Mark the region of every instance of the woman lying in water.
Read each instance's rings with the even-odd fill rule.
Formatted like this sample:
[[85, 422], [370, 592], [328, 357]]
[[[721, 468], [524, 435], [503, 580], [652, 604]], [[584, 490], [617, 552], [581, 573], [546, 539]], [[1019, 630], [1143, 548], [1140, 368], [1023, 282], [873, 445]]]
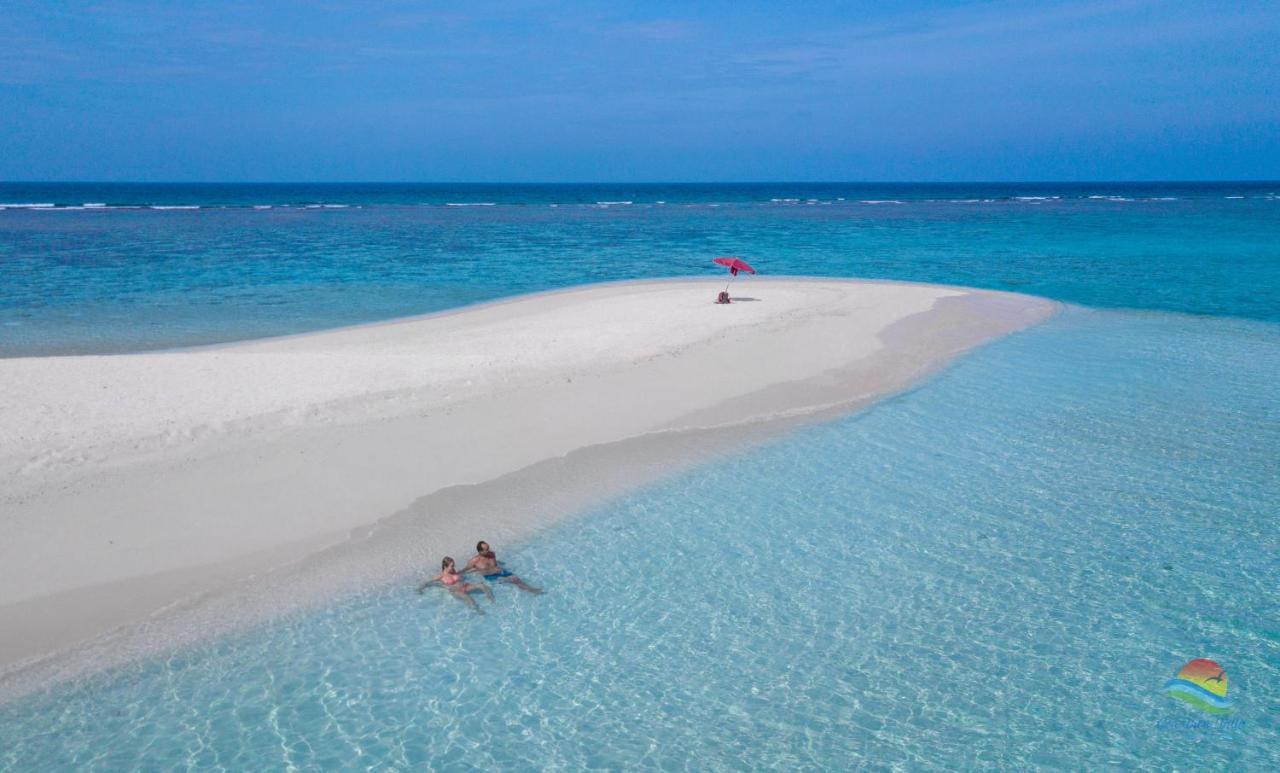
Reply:
[[482, 540], [476, 544], [476, 555], [471, 558], [462, 571], [463, 573], [474, 572], [480, 573], [487, 582], [504, 582], [514, 585], [521, 590], [535, 594], [544, 593], [542, 589], [529, 585], [498, 562], [494, 553], [487, 542]]
[[479, 590], [484, 592], [490, 601], [494, 601], [493, 593], [486, 584], [474, 584], [466, 582], [456, 568], [454, 558], [446, 556], [442, 562], [442, 570], [440, 574], [418, 586], [417, 591], [420, 595], [426, 588], [437, 584], [449, 591], [458, 599], [467, 603], [478, 613], [484, 614], [470, 595], [472, 591]]

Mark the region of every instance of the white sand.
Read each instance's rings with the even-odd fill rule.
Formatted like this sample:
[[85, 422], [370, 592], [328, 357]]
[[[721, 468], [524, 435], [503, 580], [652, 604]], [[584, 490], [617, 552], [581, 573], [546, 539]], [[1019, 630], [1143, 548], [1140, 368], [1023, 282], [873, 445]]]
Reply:
[[[733, 424], [840, 404], [855, 405], [903, 386], [960, 351], [1045, 318], [1055, 306], [1048, 301], [1002, 293], [896, 283], [751, 279], [734, 287], [744, 299], [727, 307], [711, 303], [719, 285], [697, 281], [622, 283], [544, 294], [422, 318], [189, 351], [0, 360], [0, 670], [152, 614], [167, 604], [330, 545], [448, 486], [486, 481], [588, 447], [675, 428]], [[483, 524], [456, 524], [461, 540]], [[447, 523], [450, 513], [425, 514]]]

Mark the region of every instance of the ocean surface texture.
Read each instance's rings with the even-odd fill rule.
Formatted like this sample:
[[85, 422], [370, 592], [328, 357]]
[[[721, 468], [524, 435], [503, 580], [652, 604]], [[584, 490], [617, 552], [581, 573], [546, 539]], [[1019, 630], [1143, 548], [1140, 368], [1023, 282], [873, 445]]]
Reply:
[[739, 254], [766, 273], [902, 279], [1014, 290], [1100, 307], [1145, 308], [1280, 321], [1280, 184], [828, 185], [468, 185], [0, 185], [0, 356], [124, 351], [198, 344], [304, 331], [444, 309], [514, 294], [598, 281], [677, 275], [715, 275], [710, 257]]
[[[6, 201], [50, 206], [0, 210], [0, 347], [7, 356], [172, 346], [333, 326], [606, 278], [711, 273], [710, 256], [739, 253], [769, 273], [873, 276], [1012, 289], [1074, 302], [1054, 320], [981, 349], [915, 389], [853, 415], [657, 482], [573, 517], [521, 544], [497, 546], [511, 568], [549, 591], [537, 598], [502, 587], [480, 617], [441, 592], [414, 595], [410, 579], [156, 659], [105, 672], [0, 706], [0, 769], [603, 769], [1106, 768], [1277, 770], [1280, 762], [1280, 251], [1280, 185], [1097, 185], [1060, 186], [229, 187], [0, 186]], [[1210, 715], [1166, 694], [1163, 686], [1194, 658], [1211, 658], [1229, 675], [1229, 715]], [[91, 203], [188, 208], [44, 211]]]

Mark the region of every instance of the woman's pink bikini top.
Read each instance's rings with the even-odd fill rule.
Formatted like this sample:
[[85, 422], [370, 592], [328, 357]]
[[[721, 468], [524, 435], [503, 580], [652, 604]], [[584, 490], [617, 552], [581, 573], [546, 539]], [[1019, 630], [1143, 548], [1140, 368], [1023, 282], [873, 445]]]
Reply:
[[459, 582], [461, 578], [457, 573], [449, 573], [442, 576], [442, 581], [446, 586], [451, 586]]

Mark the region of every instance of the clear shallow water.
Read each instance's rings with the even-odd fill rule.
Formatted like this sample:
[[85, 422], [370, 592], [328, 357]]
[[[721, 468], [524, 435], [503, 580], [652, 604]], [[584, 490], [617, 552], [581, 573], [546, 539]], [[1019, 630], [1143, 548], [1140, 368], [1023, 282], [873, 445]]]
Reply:
[[[917, 389], [859, 414], [640, 490], [503, 552], [510, 566], [550, 589], [537, 599], [504, 588], [482, 618], [440, 593], [420, 597], [394, 586], [253, 632], [0, 707], [0, 765], [22, 769], [422, 767], [459, 768], [600, 767], [845, 769], [857, 763], [919, 767], [1154, 767], [1274, 769], [1280, 764], [1280, 532], [1279, 326], [1243, 320], [1071, 310], [1046, 325], [996, 343]], [[1204, 716], [1160, 693], [1165, 680], [1196, 656], [1225, 665], [1240, 727], [1186, 730], [1167, 725]]]
[[[0, 356], [122, 351], [197, 344], [296, 332], [433, 311], [520, 293], [606, 280], [678, 275], [713, 275], [712, 256], [744, 254], [765, 273], [889, 278], [1007, 289], [1095, 306], [1155, 309], [1280, 321], [1280, 183], [937, 185], [452, 185], [125, 185], [0, 183], [0, 204], [54, 204], [54, 208], [0, 208]], [[188, 206], [200, 209], [156, 209], [152, 206]]]

